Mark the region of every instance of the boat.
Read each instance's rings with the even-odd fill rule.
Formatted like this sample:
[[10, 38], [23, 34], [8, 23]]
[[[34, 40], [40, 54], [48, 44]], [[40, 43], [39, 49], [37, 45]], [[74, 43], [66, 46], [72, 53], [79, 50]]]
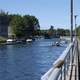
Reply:
[[26, 42], [32, 42], [34, 40], [30, 39], [27, 39]]
[[7, 39], [7, 42], [13, 42], [15, 40], [11, 39]]
[[11, 39], [7, 39], [6, 42], [6, 44], [11, 44], [15, 42], [15, 40]]
[[57, 46], [60, 46], [60, 43], [58, 42], [57, 41], [55, 45]]
[[52, 43], [52, 46], [61, 46], [60, 43], [61, 42], [56, 41], [58, 42]]
[[15, 40], [13, 39], [7, 39], [5, 44], [8, 45], [14, 44], [15, 42]]

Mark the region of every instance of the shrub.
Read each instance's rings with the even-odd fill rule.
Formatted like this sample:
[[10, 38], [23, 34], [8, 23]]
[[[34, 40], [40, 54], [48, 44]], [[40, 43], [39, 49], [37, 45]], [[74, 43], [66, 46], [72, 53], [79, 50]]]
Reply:
[[5, 43], [6, 42], [6, 38], [2, 37], [0, 37], [0, 43]]

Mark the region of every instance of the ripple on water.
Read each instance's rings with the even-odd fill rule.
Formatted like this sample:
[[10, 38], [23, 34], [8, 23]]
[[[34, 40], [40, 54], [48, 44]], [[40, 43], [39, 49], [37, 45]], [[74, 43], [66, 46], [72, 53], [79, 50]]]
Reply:
[[10, 45], [0, 46], [0, 79], [3, 80], [40, 80], [41, 75], [42, 75], [49, 70], [49, 69], [52, 65], [55, 60], [59, 57], [62, 52], [66, 47], [67, 46], [57, 47], [52, 47], [50, 46], [51, 44], [54, 40], [43, 40], [45, 39], [37, 41], [27, 44], [23, 45], [22, 44], [20, 45]]

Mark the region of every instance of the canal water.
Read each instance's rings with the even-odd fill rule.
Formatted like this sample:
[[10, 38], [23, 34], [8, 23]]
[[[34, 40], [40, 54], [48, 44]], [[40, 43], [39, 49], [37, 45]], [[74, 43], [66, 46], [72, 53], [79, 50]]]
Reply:
[[54, 40], [49, 39], [40, 39], [42, 40], [33, 41], [35, 42], [25, 44], [9, 45], [0, 46], [0, 80], [40, 80], [41, 76], [46, 72], [47, 72], [52, 65], [54, 61], [58, 58], [66, 47], [66, 45], [60, 46], [62, 47], [51, 46], [52, 42], [57, 40], [53, 39]]

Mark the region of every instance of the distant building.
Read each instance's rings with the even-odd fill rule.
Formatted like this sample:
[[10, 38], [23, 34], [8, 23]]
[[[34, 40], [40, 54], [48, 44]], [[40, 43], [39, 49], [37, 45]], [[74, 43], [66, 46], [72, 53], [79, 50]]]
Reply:
[[8, 27], [9, 23], [8, 25], [9, 21], [8, 16], [4, 14], [0, 13], [0, 36], [4, 37], [8, 37]]

